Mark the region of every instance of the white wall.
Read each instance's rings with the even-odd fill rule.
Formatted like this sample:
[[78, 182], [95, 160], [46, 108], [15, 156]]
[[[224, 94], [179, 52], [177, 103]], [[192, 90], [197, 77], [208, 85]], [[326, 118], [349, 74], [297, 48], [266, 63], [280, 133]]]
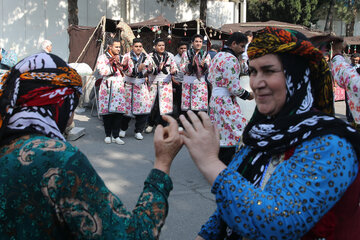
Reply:
[[0, 39], [0, 47], [14, 50], [18, 55], [19, 60], [30, 54], [40, 51], [40, 43], [45, 39], [50, 39], [53, 43], [53, 52], [66, 59], [68, 55], [67, 13], [67, 0], [62, 0], [58, 1], [52, 0], [33, 0], [29, 1], [25, 0], [0, 0], [0, 18], [1, 22]]
[[[132, 23], [141, 21], [158, 16], [158, 15], [162, 15], [171, 22], [177, 22], [188, 21], [196, 19], [200, 17], [199, 6], [190, 8], [186, 1], [179, 1], [175, 3], [173, 8], [170, 4], [159, 3], [155, 0], [136, 0], [131, 1], [131, 5], [130, 22]], [[238, 18], [239, 14], [238, 5], [233, 2], [208, 1], [207, 18], [207, 25], [212, 27], [219, 28], [224, 24], [238, 22]]]
[[220, 28], [222, 25], [232, 23], [239, 22], [239, 13], [238, 4], [231, 2], [208, 1], [207, 8], [208, 6], [207, 15], [207, 26], [211, 26], [215, 28]]
[[[15, 50], [19, 59], [23, 58], [33, 53], [40, 51], [40, 44], [44, 39], [48, 39], [53, 42], [53, 53], [58, 55], [66, 61], [69, 53], [68, 46], [68, 36], [67, 29], [68, 25], [67, 14], [67, 0], [0, 0], [0, 47]], [[88, 26], [96, 26], [99, 22], [102, 16], [117, 20], [129, 18], [130, 23], [142, 21], [151, 18], [162, 15], [170, 21], [175, 22], [187, 21], [199, 18], [199, 11], [198, 7], [190, 8], [185, 0], [178, 1], [174, 7], [160, 3], [155, 0], [78, 0], [78, 9], [79, 25]], [[226, 23], [238, 22], [238, 10], [236, 5], [231, 2], [226, 2], [208, 1], [207, 21], [209, 26], [218, 27]], [[129, 16], [126, 16], [125, 3], [130, 3]]]
[[[338, 20], [333, 22], [333, 33], [334, 31], [337, 36], [345, 36], [346, 34], [346, 26], [345, 22]], [[360, 13], [355, 20], [354, 32], [354, 36], [359, 36], [360, 34]], [[326, 20], [319, 20], [316, 25], [317, 28], [321, 30], [324, 30]]]

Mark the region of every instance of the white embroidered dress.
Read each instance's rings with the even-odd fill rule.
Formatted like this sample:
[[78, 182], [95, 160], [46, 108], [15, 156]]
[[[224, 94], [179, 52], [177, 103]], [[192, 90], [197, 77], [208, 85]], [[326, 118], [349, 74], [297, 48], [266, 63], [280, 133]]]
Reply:
[[99, 73], [103, 78], [100, 85], [99, 94], [99, 98], [98, 102], [99, 106], [99, 114], [104, 115], [112, 113], [126, 113], [125, 104], [125, 96], [124, 79], [119, 70], [114, 71], [114, 70], [110, 64], [109, 59], [107, 55], [109, 53], [105, 53], [98, 58], [97, 63], [97, 69]]
[[353, 117], [356, 124], [360, 124], [360, 76], [357, 72], [356, 69], [346, 62], [343, 56], [337, 55], [332, 59], [332, 65], [331, 69], [334, 79], [339, 86], [346, 90], [348, 97], [348, 103]]
[[[154, 73], [157, 72], [157, 75], [152, 74], [149, 76], [150, 84], [151, 82], [150, 92], [151, 106], [153, 107], [158, 93], [159, 103], [160, 115], [171, 114], [173, 111], [173, 91], [172, 82], [171, 78], [170, 71], [173, 70], [177, 71], [177, 66], [172, 56], [168, 55], [168, 56], [164, 65], [168, 74], [163, 73], [163, 72], [158, 70], [155, 62], [153, 63], [154, 69]], [[151, 53], [149, 55], [153, 58], [155, 54]]]
[[[133, 73], [135, 74], [136, 70], [135, 69], [135, 64], [129, 52], [124, 55], [122, 63], [126, 62], [129, 64], [124, 67], [125, 78], [126, 110], [126, 115], [138, 115], [149, 114], [151, 110], [151, 101], [150, 96], [149, 89], [146, 78], [142, 77], [134, 76]], [[145, 71], [152, 72], [152, 62], [151, 57], [147, 54], [145, 54], [145, 60], [143, 63], [146, 67], [143, 72], [144, 75]]]
[[[200, 79], [197, 78], [196, 74], [189, 72], [188, 64], [190, 63], [187, 50], [182, 55], [180, 66], [180, 70], [184, 73], [184, 78], [182, 86], [182, 90], [181, 109], [183, 111], [191, 110], [198, 111], [208, 111], [208, 91], [207, 84], [205, 80], [205, 74], [201, 75]], [[206, 54], [204, 63], [209, 67], [211, 59], [210, 55]]]
[[241, 87], [240, 76], [240, 65], [238, 59], [233, 54], [226, 52], [219, 52], [213, 59], [210, 66], [208, 78], [213, 87], [212, 95], [210, 101], [210, 119], [217, 127], [220, 132], [220, 147], [231, 147], [236, 146], [248, 121], [245, 117], [235, 97], [240, 97], [247, 93], [245, 89]]

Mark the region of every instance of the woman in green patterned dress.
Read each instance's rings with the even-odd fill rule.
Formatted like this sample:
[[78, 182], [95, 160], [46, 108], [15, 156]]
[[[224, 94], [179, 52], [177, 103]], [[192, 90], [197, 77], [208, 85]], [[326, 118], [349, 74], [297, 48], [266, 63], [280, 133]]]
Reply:
[[133, 212], [127, 211], [118, 197], [107, 188], [84, 154], [65, 140], [62, 133], [71, 121], [81, 93], [81, 77], [57, 56], [40, 52], [21, 61], [5, 74], [0, 83], [0, 233], [0, 239], [158, 239], [162, 227], [168, 211], [167, 199], [172, 188], [172, 183], [168, 174], [172, 160], [182, 145], [177, 129], [176, 120], [166, 118], [170, 126], [157, 128], [154, 138], [156, 156], [154, 167], [145, 181], [144, 188]]

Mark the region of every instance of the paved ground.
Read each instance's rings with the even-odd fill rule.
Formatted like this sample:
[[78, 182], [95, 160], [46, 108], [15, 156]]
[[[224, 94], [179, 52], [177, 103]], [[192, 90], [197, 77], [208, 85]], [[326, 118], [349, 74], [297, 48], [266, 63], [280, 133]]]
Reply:
[[[76, 126], [86, 128], [86, 135], [71, 143], [77, 146], [89, 159], [106, 184], [114, 193], [118, 195], [130, 211], [132, 210], [142, 189], [144, 181], [152, 167], [154, 159], [153, 138], [153, 134], [144, 135], [144, 140], [140, 141], [136, 140], [133, 136], [133, 128], [128, 130], [128, 134], [124, 140], [126, 145], [108, 144], [103, 143], [104, 133], [102, 123], [97, 117], [91, 117], [89, 110], [84, 113], [78, 114], [75, 117]], [[173, 240], [194, 239], [202, 224], [205, 222], [215, 209], [214, 197], [210, 192], [210, 187], [194, 165], [186, 149], [187, 148], [183, 148], [174, 161], [170, 175], [174, 185], [174, 189], [171, 193], [169, 198], [170, 210], [164, 227], [163, 227], [160, 239]], [[345, 106], [344, 102], [336, 102], [336, 108], [337, 116], [344, 119], [345, 110]]]

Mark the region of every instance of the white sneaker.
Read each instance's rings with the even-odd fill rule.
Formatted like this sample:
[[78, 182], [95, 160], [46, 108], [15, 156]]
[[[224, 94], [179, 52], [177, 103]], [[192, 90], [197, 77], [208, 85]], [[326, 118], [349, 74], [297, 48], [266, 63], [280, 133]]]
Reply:
[[145, 133], [151, 133], [153, 130], [153, 126], [149, 126], [145, 129]]
[[104, 140], [105, 143], [110, 144], [112, 141], [110, 137], [106, 137]]
[[112, 142], [114, 143], [118, 143], [116, 144], [122, 145], [126, 143], [124, 141], [119, 138], [121, 137], [113, 138], [112, 136]]
[[138, 140], [142, 140], [143, 138], [142, 134], [140, 133], [135, 133], [135, 138]]
[[119, 137], [122, 138], [124, 138], [126, 134], [126, 131], [122, 131], [122, 129], [119, 133]]

